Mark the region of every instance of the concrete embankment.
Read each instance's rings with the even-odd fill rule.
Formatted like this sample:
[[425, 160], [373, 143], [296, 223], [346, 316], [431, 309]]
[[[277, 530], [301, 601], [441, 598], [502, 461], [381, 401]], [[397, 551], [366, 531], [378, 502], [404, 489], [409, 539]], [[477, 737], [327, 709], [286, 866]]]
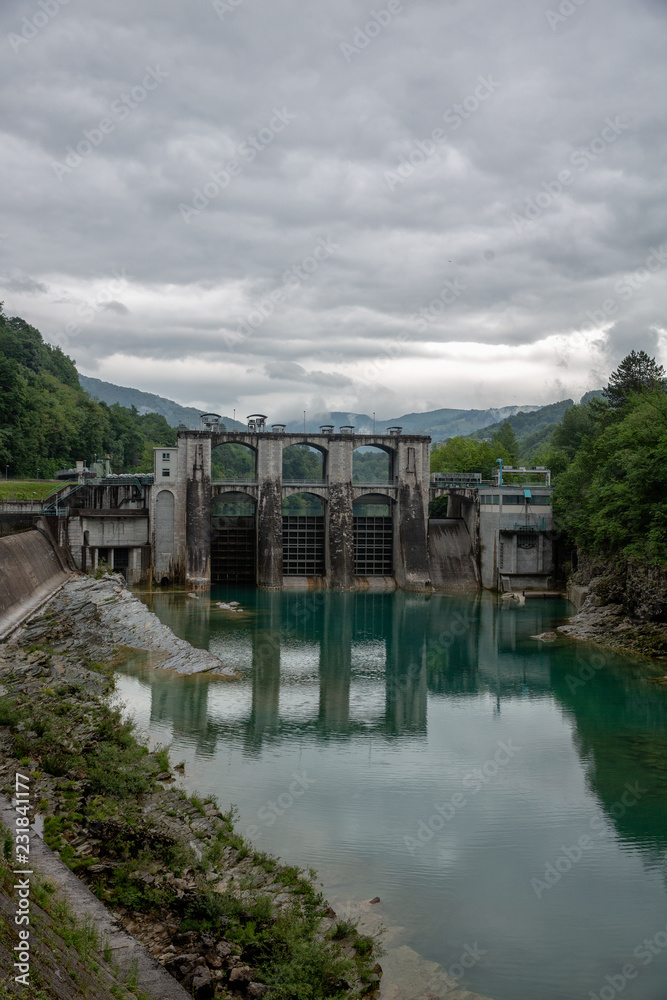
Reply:
[[469, 532], [464, 520], [459, 518], [429, 519], [429, 556], [430, 578], [435, 589], [479, 589], [480, 581]]
[[0, 640], [4, 637], [28, 615], [34, 611], [69, 578], [68, 566], [46, 533], [32, 529], [0, 537]]
[[[52, 978], [54, 964], [57, 978], [52, 996], [69, 1000], [88, 996], [96, 1000], [132, 1000], [133, 994], [125, 983], [133, 981], [150, 1000], [185, 1000], [190, 995], [157, 961], [143, 945], [124, 931], [119, 922], [92, 893], [41, 840], [33, 830], [29, 834], [30, 863], [32, 896], [38, 897], [58, 915], [57, 920], [38, 904], [36, 898], [31, 899], [30, 982], [36, 986], [39, 981]], [[85, 936], [76, 932], [76, 925], [62, 938], [63, 922], [67, 920], [58, 906], [58, 899], [65, 899], [79, 927], [94, 928], [93, 934], [88, 935], [93, 941], [97, 938], [99, 950], [106, 952], [107, 962], [99, 952], [92, 963], [67, 941]], [[3, 892], [0, 916], [4, 915], [7, 922], [6, 934], [0, 939], [0, 969], [10, 971], [15, 957], [7, 947], [10, 939], [17, 936], [13, 920], [17, 902]], [[0, 794], [0, 822], [8, 832], [15, 829], [17, 813], [7, 798]], [[52, 904], [50, 891], [45, 894], [36, 892], [36, 880], [50, 887], [58, 887]]]

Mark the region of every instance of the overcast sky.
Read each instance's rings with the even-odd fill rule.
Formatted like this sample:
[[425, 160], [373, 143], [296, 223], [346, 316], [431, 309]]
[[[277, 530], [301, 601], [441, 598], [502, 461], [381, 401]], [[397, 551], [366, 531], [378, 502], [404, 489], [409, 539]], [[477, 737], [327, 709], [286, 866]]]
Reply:
[[659, 0], [338, 0], [3, 0], [0, 10], [3, 110], [0, 155], [0, 296], [8, 313], [23, 316], [75, 359], [82, 373], [226, 413], [266, 412], [273, 420], [328, 409], [376, 411], [380, 418], [439, 407], [544, 403], [599, 387], [630, 348], [641, 348], [667, 362], [667, 148], [665, 124], [667, 4]]

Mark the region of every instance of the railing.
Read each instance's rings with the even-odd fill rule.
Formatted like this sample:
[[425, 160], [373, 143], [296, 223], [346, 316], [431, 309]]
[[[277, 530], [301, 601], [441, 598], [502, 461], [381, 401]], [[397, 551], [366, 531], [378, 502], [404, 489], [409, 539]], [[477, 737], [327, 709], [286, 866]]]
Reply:
[[499, 527], [500, 531], [511, 531], [536, 532], [548, 530], [551, 524], [551, 517], [535, 515], [528, 515], [525, 520], [521, 522], [511, 519], [516, 517], [516, 515], [507, 514], [501, 515]]
[[327, 478], [316, 479], [312, 478], [306, 479], [300, 479], [282, 478], [282, 486], [305, 486], [326, 487], [329, 483]]
[[211, 483], [212, 486], [245, 485], [257, 485], [258, 481], [256, 478], [230, 478], [228, 479], [223, 479], [213, 480]]

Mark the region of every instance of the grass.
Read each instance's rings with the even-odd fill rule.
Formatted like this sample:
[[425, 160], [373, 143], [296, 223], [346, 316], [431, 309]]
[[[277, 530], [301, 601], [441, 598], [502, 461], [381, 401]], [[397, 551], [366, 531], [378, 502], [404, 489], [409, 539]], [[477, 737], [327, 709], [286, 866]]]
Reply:
[[65, 484], [59, 481], [37, 480], [33, 481], [27, 480], [2, 480], [0, 482], [0, 501], [11, 501], [15, 500], [28, 501], [35, 499], [44, 500]]

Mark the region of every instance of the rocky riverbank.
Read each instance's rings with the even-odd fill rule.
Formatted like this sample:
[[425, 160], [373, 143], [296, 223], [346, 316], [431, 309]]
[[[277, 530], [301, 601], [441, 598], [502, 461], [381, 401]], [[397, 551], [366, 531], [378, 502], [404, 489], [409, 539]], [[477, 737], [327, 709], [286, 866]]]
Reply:
[[66, 584], [49, 604], [46, 611], [21, 632], [21, 641], [25, 643], [49, 641], [55, 653], [84, 653], [94, 648], [96, 659], [106, 663], [114, 660], [124, 648], [138, 649], [151, 652], [151, 665], [185, 674], [210, 672], [223, 676], [235, 677], [235, 671], [210, 652], [196, 648], [180, 638], [126, 588], [124, 578], [119, 575], [107, 575], [98, 580], [85, 576], [76, 577]]
[[350, 998], [372, 993], [380, 983], [377, 939], [359, 932], [353, 921], [338, 919], [318, 890], [314, 876], [255, 850], [235, 832], [233, 811], [222, 812], [214, 800], [187, 796], [173, 781], [177, 766], [164, 749], [151, 753], [137, 741], [129, 724], [108, 703], [114, 667], [131, 646], [158, 655], [160, 666], [189, 673], [205, 670], [229, 676], [230, 670], [216, 657], [180, 641], [125, 590], [118, 576], [97, 581], [81, 577], [67, 584], [42, 612], [0, 649], [0, 788], [11, 797], [15, 771], [28, 772], [38, 824], [43, 824], [44, 839], [120, 921], [197, 1000], [228, 997], [282, 1000], [295, 996]]
[[579, 609], [566, 625], [559, 627], [558, 631], [577, 639], [597, 642], [623, 651], [655, 657], [667, 657], [667, 571], [652, 567], [629, 564], [611, 565], [591, 557], [581, 557], [578, 571], [573, 575], [568, 584], [568, 596]]

